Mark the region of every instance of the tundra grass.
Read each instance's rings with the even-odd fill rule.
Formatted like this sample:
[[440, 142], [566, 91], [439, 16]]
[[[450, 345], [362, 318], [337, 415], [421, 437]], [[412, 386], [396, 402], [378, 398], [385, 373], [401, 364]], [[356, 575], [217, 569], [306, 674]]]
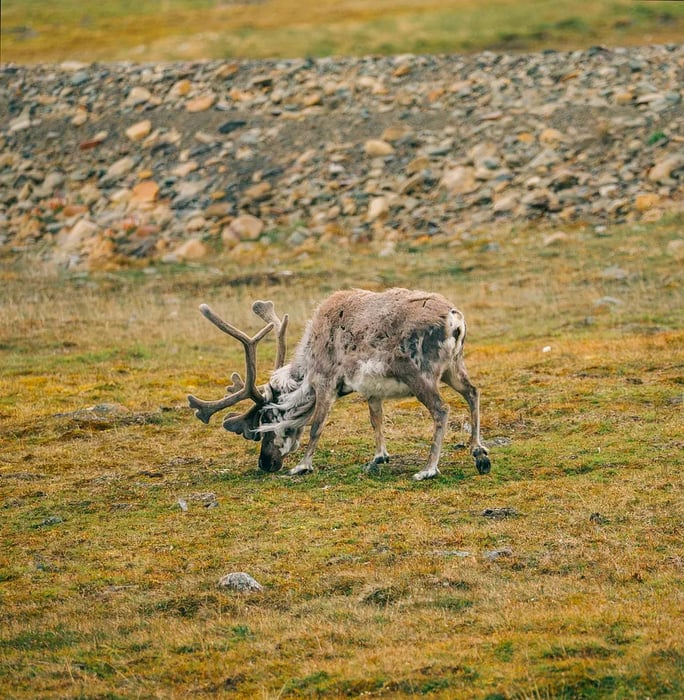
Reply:
[[[208, 265], [84, 274], [4, 267], [0, 300], [0, 531], [0, 680], [5, 698], [349, 697], [520, 698], [675, 698], [684, 695], [682, 406], [684, 354], [682, 268], [669, 241], [681, 237], [681, 217], [656, 224], [568, 231], [565, 239], [534, 229], [474, 235], [467, 241], [431, 244], [379, 258], [368, 250], [309, 253], [272, 248], [265, 262], [218, 258]], [[470, 325], [465, 357], [473, 380], [482, 390], [483, 436], [492, 457], [492, 474], [479, 477], [462, 443], [467, 412], [463, 400], [444, 389], [452, 410], [439, 479], [415, 484], [410, 477], [427, 459], [431, 429], [427, 413], [413, 400], [388, 402], [386, 430], [392, 461], [373, 477], [359, 470], [374, 450], [364, 402], [350, 395], [336, 403], [309, 477], [288, 478], [258, 472], [255, 445], [225, 433], [215, 417], [209, 427], [198, 422], [184, 403], [186, 393], [218, 398], [232, 369], [242, 369], [241, 350], [196, 312], [202, 301], [246, 329], [257, 330], [248, 305], [254, 298], [270, 298], [291, 315], [291, 345], [317, 302], [334, 288], [351, 285], [378, 288], [394, 284], [439, 290], [463, 309]], [[219, 578], [233, 571], [247, 571], [264, 586], [263, 593], [245, 594], [219, 589]], [[275, 349], [273, 340], [260, 349], [260, 376], [265, 377]], [[101, 416], [83, 409], [106, 405]]]
[[102, 3], [97, 0], [64, 0], [58, 4], [41, 0], [6, 0], [2, 4], [2, 61], [28, 62], [71, 60], [94, 61], [129, 60], [146, 61], [241, 57], [258, 58], [345, 55], [460, 52], [490, 49], [505, 50], [575, 49], [600, 44], [616, 45], [677, 42], [681, 41], [684, 7], [677, 2], [618, 0], [499, 0], [483, 3], [472, 0], [435, 0], [426, 3], [413, 0], [375, 0], [371, 3], [354, 0], [321, 0], [315, 4], [281, 0], [265, 0], [261, 2], [217, 2], [213, 0], [176, 0]]

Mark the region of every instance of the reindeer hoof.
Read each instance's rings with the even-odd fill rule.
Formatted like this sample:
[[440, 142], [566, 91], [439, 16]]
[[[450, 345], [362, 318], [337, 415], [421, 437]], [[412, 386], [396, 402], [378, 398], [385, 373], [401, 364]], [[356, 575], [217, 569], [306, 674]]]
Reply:
[[491, 469], [491, 463], [486, 448], [482, 447], [478, 447], [473, 450], [472, 454], [475, 460], [476, 469], [481, 476], [489, 473]]
[[297, 476], [309, 474], [314, 471], [312, 467], [305, 465], [297, 465], [291, 469], [287, 472], [287, 476]]
[[427, 469], [419, 472], [413, 475], [413, 480], [418, 481], [434, 478], [440, 474], [439, 469], [431, 470]]
[[390, 462], [389, 456], [382, 455], [375, 457], [361, 468], [366, 474], [376, 475], [380, 473], [380, 465]]

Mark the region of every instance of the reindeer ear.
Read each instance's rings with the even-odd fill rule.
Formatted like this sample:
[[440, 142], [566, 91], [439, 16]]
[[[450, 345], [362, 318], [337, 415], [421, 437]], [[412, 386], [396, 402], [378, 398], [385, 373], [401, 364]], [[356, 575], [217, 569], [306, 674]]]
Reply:
[[259, 418], [260, 406], [254, 406], [248, 412], [241, 414], [230, 414], [223, 420], [223, 427], [228, 431], [243, 436], [247, 439], [257, 441], [261, 441], [261, 434], [255, 431], [259, 424]]

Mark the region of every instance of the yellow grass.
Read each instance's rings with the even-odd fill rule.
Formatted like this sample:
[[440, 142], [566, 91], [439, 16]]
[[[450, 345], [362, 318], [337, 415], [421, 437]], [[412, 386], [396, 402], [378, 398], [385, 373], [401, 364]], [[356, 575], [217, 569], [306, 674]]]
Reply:
[[40, 0], [8, 0], [2, 4], [2, 61], [28, 62], [71, 60], [127, 60], [146, 61], [238, 57], [295, 57], [328, 55], [457, 52], [488, 49], [521, 50], [576, 48], [600, 44], [628, 44], [680, 42], [684, 15], [682, 3], [621, 0], [595, 2], [587, 0], [499, 0], [483, 3], [472, 0], [390, 1], [326, 0], [314, 3], [273, 0], [255, 3], [211, 2], [204, 0], [178, 0], [102, 3], [91, 0], [65, 0], [57, 5]]

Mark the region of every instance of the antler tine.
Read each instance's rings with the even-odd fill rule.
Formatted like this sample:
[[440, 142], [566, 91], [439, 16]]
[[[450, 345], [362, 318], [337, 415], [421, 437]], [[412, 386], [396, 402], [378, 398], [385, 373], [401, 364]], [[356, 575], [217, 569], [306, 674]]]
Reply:
[[195, 409], [195, 416], [207, 424], [212, 415], [241, 401], [250, 398], [257, 404], [261, 404], [265, 401], [263, 396], [256, 386], [256, 347], [260, 340], [274, 328], [274, 323], [269, 323], [255, 335], [251, 337], [222, 319], [206, 304], [202, 304], [199, 309], [203, 315], [223, 332], [238, 340], [244, 347], [246, 363], [246, 374], [244, 383], [236, 371], [231, 377], [233, 384], [226, 390], [231, 392], [221, 399], [214, 401], [205, 401], [191, 395], [188, 396], [189, 405]]
[[281, 320], [275, 312], [273, 301], [264, 301], [258, 300], [253, 303], [252, 311], [263, 320], [267, 322], [273, 323], [277, 336], [277, 352], [275, 364], [275, 369], [282, 367], [285, 361], [287, 349], [287, 328], [289, 321], [289, 317], [286, 313]]

